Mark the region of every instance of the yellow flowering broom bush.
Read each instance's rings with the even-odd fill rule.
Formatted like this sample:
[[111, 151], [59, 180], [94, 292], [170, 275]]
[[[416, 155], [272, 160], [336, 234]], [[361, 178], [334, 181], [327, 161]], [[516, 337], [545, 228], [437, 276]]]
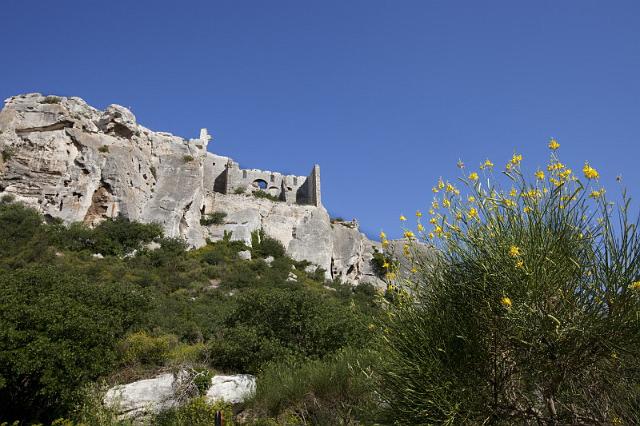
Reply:
[[428, 216], [417, 218], [418, 228], [407, 229], [411, 245], [430, 244], [438, 254], [426, 261], [419, 250], [405, 250], [406, 261], [413, 265], [413, 273], [395, 281], [395, 286], [403, 288], [410, 303], [390, 304], [380, 338], [379, 392], [391, 422], [402, 424], [640, 424], [640, 240], [636, 223], [629, 222], [627, 195], [615, 206], [607, 201], [596, 169], [588, 163], [576, 172], [561, 163], [557, 154], [559, 143], [553, 139], [549, 144], [551, 151], [548, 167], [524, 171], [522, 155], [514, 154], [500, 174], [488, 159], [475, 171], [463, 170], [458, 182], [439, 181], [433, 188], [434, 201]]

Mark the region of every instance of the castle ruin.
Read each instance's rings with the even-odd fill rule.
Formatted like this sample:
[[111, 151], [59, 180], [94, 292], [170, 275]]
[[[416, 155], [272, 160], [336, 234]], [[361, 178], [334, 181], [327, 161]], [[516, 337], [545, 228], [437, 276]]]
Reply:
[[289, 204], [321, 206], [320, 169], [318, 165], [314, 165], [309, 176], [284, 175], [280, 173], [255, 169], [242, 169], [237, 162], [228, 157], [217, 155], [207, 151], [207, 144], [211, 138], [208, 134], [206, 129], [202, 129], [199, 138], [191, 141], [201, 146], [205, 153], [204, 178], [207, 185], [214, 193], [229, 194], [252, 193], [256, 191], [263, 191]]

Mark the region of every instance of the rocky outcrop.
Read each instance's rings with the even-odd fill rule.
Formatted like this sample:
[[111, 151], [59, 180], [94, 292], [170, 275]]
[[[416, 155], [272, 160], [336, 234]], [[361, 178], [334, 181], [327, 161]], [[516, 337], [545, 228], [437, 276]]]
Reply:
[[[114, 386], [107, 391], [103, 399], [103, 404], [116, 412], [120, 420], [129, 419], [141, 419], [160, 412], [180, 405], [188, 400], [190, 396], [185, 396], [184, 384], [188, 381], [189, 374], [184, 371], [180, 371], [175, 375], [171, 373], [162, 374], [153, 378], [136, 381], [128, 384]], [[256, 379], [253, 375], [240, 374], [238, 375], [217, 375], [212, 378], [210, 386], [207, 391], [205, 397], [210, 402], [221, 401], [232, 404], [242, 403], [256, 392]]]
[[213, 376], [211, 385], [206, 394], [206, 399], [211, 402], [222, 401], [233, 404], [241, 403], [255, 394], [256, 386], [256, 381], [255, 376], [243, 374], [226, 376], [222, 375]]
[[[0, 115], [0, 195], [9, 194], [41, 211], [45, 216], [60, 218], [66, 223], [79, 222], [95, 225], [103, 220], [121, 215], [135, 221], [160, 223], [168, 236], [185, 238], [192, 247], [204, 245], [207, 239], [218, 240], [230, 233], [232, 238], [251, 244], [251, 232], [261, 229], [283, 243], [291, 257], [298, 260], [307, 260], [325, 269], [327, 278], [339, 278], [354, 283], [366, 280], [381, 284], [373, 275], [370, 264], [373, 244], [351, 223], [332, 223], [323, 205], [296, 204], [296, 200], [285, 197], [280, 202], [245, 194], [222, 193], [217, 191], [213, 171], [219, 169], [222, 161], [236, 166], [230, 159], [206, 151], [210, 136], [203, 130], [198, 138], [189, 140], [166, 133], [151, 131], [138, 123], [133, 113], [123, 106], [112, 105], [101, 111], [90, 106], [79, 98], [28, 94], [7, 99]], [[206, 226], [200, 223], [203, 216], [217, 211], [227, 213], [223, 223]], [[313, 177], [317, 180], [315, 190], [319, 191], [319, 170], [315, 166]], [[262, 175], [270, 172], [251, 171]]]
[[153, 378], [138, 381], [123, 385], [116, 386], [108, 390], [103, 399], [104, 405], [113, 409], [119, 414], [120, 418], [136, 418], [143, 417], [150, 414], [156, 414], [163, 410], [171, 408], [175, 406], [176, 402], [174, 398], [176, 380], [173, 374], [167, 373]]

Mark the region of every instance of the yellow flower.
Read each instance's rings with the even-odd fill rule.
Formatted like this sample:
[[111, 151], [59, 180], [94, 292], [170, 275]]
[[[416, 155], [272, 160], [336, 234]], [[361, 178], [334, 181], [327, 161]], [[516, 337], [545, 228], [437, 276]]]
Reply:
[[457, 220], [461, 220], [462, 218], [463, 217], [461, 212], [457, 212], [455, 217], [456, 217]]
[[386, 272], [386, 277], [388, 280], [392, 280], [396, 278], [396, 274], [393, 272], [388, 272], [387, 274]]
[[590, 198], [596, 199], [601, 197], [604, 195], [605, 191], [604, 189], [599, 189], [601, 190], [595, 190], [591, 191], [590, 196], [589, 194]]
[[429, 220], [429, 223], [434, 224], [438, 223], [437, 222], [437, 218], [433, 217]]
[[432, 232], [428, 234], [429, 239], [433, 239], [434, 237], [434, 233]]
[[552, 171], [556, 171], [565, 168], [565, 166], [563, 163], [559, 162], [553, 162], [547, 166], [547, 170], [551, 172]]
[[562, 179], [566, 179], [571, 175], [572, 171], [571, 169], [567, 169], [559, 173], [559, 175]]
[[514, 245], [511, 245], [509, 249], [509, 255], [512, 257], [517, 257], [521, 255], [521, 249], [518, 247]]
[[389, 245], [389, 241], [387, 240], [383, 240], [382, 242], [382, 246], [385, 247], [387, 247]]
[[519, 269], [523, 269], [524, 267], [524, 263], [522, 259], [520, 259], [516, 262], [515, 267]]
[[435, 187], [436, 186], [432, 187], [432, 191], [433, 193], [437, 193], [440, 191]]
[[468, 198], [468, 202], [471, 203], [475, 202], [476, 200], [474, 196], [469, 196]]
[[456, 189], [452, 184], [448, 183], [446, 185], [446, 192], [455, 192]]
[[476, 172], [471, 172], [468, 177], [470, 180], [475, 181], [479, 179], [478, 173]]
[[411, 270], [411, 273], [417, 273], [417, 268], [413, 267]]
[[416, 211], [415, 215], [417, 216], [415, 217], [422, 217], [422, 213], [420, 211]]
[[451, 206], [451, 203], [449, 199], [445, 198], [444, 198], [442, 202], [443, 206], [443, 207], [448, 208]]
[[381, 231], [379, 235], [382, 240], [386, 239], [387, 237], [386, 233], [383, 231]]
[[551, 139], [548, 145], [549, 149], [554, 150], [554, 151], [558, 149], [560, 146], [560, 145], [555, 138], [551, 138]]
[[491, 168], [493, 168], [494, 165], [488, 158], [485, 162], [480, 165], [480, 169]]
[[545, 177], [545, 175], [543, 171], [541, 170], [537, 170], [535, 173], [535, 175], [536, 179], [541, 180], [543, 180]]
[[444, 189], [445, 187], [445, 185], [442, 179], [443, 178], [440, 178], [437, 184], [438, 189]]
[[390, 267], [390, 264], [386, 261], [385, 261], [382, 266], [382, 267], [386, 269]]
[[408, 256], [410, 254], [410, 250], [409, 252], [410, 246], [408, 244], [404, 244], [403, 247], [403, 254], [404, 252], [405, 256]]
[[531, 212], [532, 211], [531, 207], [527, 206], [526, 205], [523, 209], [524, 212], [527, 213]]
[[509, 308], [512, 306], [512, 302], [510, 298], [505, 296], [506, 297], [502, 297], [501, 301], [500, 301], [503, 306], [507, 308]]
[[513, 200], [509, 199], [503, 199], [503, 204], [507, 207], [514, 207], [516, 204]]
[[516, 165], [520, 164], [523, 158], [524, 157], [520, 154], [516, 154], [514, 153], [511, 160], [510, 161], [511, 164]]
[[440, 207], [438, 202], [439, 201], [435, 200], [431, 203], [433, 209], [438, 209]]
[[512, 197], [516, 197], [517, 195], [517, 190], [515, 188], [511, 188], [510, 192], [509, 193], [510, 196]]
[[637, 290], [640, 291], [640, 280], [632, 282], [629, 288], [633, 290]]
[[434, 209], [431, 209], [428, 211], [430, 215], [434, 215], [435, 213]]
[[435, 226], [434, 230], [437, 235], [439, 235], [443, 233], [443, 230], [441, 226], [437, 225], [438, 226]]
[[404, 234], [405, 238], [411, 239], [415, 237], [414, 233], [411, 231], [405, 231]]
[[585, 164], [582, 170], [584, 174], [584, 176], [588, 179], [597, 179], [599, 178], [599, 174], [596, 169], [592, 168], [587, 161]]
[[473, 218], [478, 218], [478, 213], [476, 209], [477, 208], [471, 207], [468, 212], [468, 216], [471, 220]]
[[417, 226], [417, 230], [421, 232], [424, 231], [424, 226], [422, 224], [418, 224]]
[[405, 216], [403, 215], [401, 215], [399, 219], [401, 220], [399, 221], [405, 221], [407, 220]]

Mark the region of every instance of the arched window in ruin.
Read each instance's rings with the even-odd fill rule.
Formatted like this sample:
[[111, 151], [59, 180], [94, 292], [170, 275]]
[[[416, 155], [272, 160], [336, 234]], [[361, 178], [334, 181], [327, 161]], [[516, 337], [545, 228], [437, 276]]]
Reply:
[[254, 187], [259, 189], [264, 190], [266, 189], [268, 185], [266, 181], [262, 179], [256, 179], [252, 184]]

